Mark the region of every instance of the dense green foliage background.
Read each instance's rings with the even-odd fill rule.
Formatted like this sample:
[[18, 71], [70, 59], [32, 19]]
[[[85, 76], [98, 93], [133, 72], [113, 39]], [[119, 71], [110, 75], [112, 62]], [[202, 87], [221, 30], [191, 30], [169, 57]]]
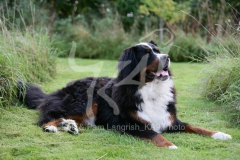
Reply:
[[[228, 36], [229, 25], [237, 27], [239, 23], [238, 16], [238, 12], [240, 8], [240, 3], [236, 0], [214, 0], [210, 1], [206, 0], [189, 0], [185, 1], [181, 0], [124, 0], [80, 0], [60, 0], [56, 1], [52, 0], [44, 0], [40, 1], [32, 0], [23, 0], [19, 1], [11, 0], [5, 0], [0, 2], [2, 15], [10, 22], [14, 23], [19, 29], [30, 27], [38, 30], [44, 28], [48, 30], [55, 43], [53, 45], [61, 51], [59, 55], [63, 57], [67, 57], [71, 49], [72, 40], [77, 43], [76, 57], [87, 58], [117, 59], [124, 48], [133, 44], [139, 43], [139, 41], [146, 41], [150, 37], [155, 40], [164, 52], [165, 43], [169, 40], [171, 35], [175, 35], [172, 41], [173, 45], [168, 47], [172, 48], [170, 54], [173, 61], [191, 61], [193, 56], [195, 60], [201, 59], [207, 54], [205, 48], [207, 43], [211, 52], [215, 50], [214, 36]], [[143, 38], [155, 29], [164, 28], [171, 32], [163, 31], [162, 35], [158, 32], [154, 33], [147, 38]], [[181, 50], [176, 48], [182, 48]]]

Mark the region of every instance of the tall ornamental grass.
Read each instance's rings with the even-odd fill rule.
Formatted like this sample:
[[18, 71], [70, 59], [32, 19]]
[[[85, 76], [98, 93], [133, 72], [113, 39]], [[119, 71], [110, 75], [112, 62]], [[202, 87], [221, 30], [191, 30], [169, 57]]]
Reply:
[[216, 54], [207, 58], [207, 62], [206, 67], [201, 74], [203, 78], [202, 83], [202, 94], [203, 96], [220, 103], [223, 107], [226, 112], [226, 116], [229, 120], [235, 124], [240, 125], [240, 46], [240, 42], [239, 31], [235, 30], [234, 34], [226, 34], [224, 38], [222, 37], [216, 37], [215, 41], [218, 46], [218, 50]]
[[50, 80], [54, 76], [55, 72], [55, 63], [54, 56], [55, 50], [52, 48], [50, 39], [46, 31], [38, 32], [33, 31], [35, 30], [28, 30], [27, 28], [23, 31], [18, 30], [17, 28], [7, 24], [7, 23], [2, 16], [0, 19], [0, 74], [0, 106], [7, 105], [14, 101], [17, 95], [17, 81], [42, 82]]

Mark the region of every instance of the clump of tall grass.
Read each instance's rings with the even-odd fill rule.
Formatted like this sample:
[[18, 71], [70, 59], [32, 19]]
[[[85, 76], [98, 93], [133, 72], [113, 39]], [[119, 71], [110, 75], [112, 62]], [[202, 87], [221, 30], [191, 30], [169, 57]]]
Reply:
[[208, 57], [206, 67], [201, 74], [203, 78], [202, 83], [202, 95], [207, 98], [215, 101], [221, 103], [227, 114], [228, 119], [238, 125], [240, 125], [240, 44], [240, 38], [238, 32], [235, 34], [229, 35], [225, 35], [225, 38], [220, 37], [216, 37], [215, 41], [218, 46], [218, 49], [216, 54]]
[[35, 30], [28, 30], [26, 27], [25, 31], [21, 31], [7, 23], [4, 18], [5, 17], [0, 17], [0, 72], [0, 106], [8, 104], [14, 100], [18, 94], [16, 89], [17, 85], [17, 81], [41, 82], [50, 80], [55, 73], [55, 61], [53, 55], [56, 50], [52, 49], [50, 39], [46, 31], [38, 32], [33, 31]]

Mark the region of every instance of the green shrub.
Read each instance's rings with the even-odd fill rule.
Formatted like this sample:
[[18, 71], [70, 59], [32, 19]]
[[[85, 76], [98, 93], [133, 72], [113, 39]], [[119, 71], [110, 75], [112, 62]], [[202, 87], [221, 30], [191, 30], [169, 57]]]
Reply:
[[35, 31], [26, 30], [25, 32], [21, 32], [15, 28], [11, 28], [11, 30], [9, 30], [4, 22], [4, 19], [0, 19], [0, 28], [2, 32], [0, 34], [0, 106], [7, 104], [13, 101], [17, 94], [16, 89], [18, 80], [33, 82], [42, 82], [50, 80], [55, 73], [55, 63], [53, 55], [56, 51], [52, 49], [50, 40], [48, 35], [45, 31], [36, 33]]
[[[201, 61], [205, 60], [205, 57], [209, 54], [213, 52], [214, 52], [214, 46], [206, 44], [206, 43], [202, 38], [198, 37], [196, 38], [189, 34], [186, 35], [182, 33], [178, 33], [168, 54], [169, 54], [171, 61], [176, 62], [180, 62], [197, 61]], [[207, 52], [206, 50], [207, 48]]]
[[240, 41], [239, 37], [235, 36], [229, 36], [225, 38], [216, 38], [216, 44], [218, 44], [218, 49], [216, 54], [207, 58], [207, 62], [205, 70], [202, 71], [201, 75], [203, 75], [202, 88], [202, 95], [208, 99], [213, 100], [222, 104], [227, 112], [227, 117], [228, 115], [229, 120], [239, 125], [240, 123], [240, 45], [239, 47]]
[[55, 46], [62, 51], [59, 55], [61, 57], [67, 57], [71, 49], [72, 41], [75, 41], [77, 45], [75, 56], [82, 58], [89, 58], [96, 59], [94, 58], [105, 59], [118, 59], [123, 50], [124, 49], [130, 46], [136, 42], [133, 38], [126, 34], [123, 29], [121, 24], [118, 19], [115, 19], [107, 17], [106, 18], [99, 20], [94, 19], [92, 23], [92, 28], [85, 23], [81, 24], [72, 25], [71, 23], [68, 23], [68, 19], [57, 22], [56, 26], [56, 30], [57, 34], [54, 35]]

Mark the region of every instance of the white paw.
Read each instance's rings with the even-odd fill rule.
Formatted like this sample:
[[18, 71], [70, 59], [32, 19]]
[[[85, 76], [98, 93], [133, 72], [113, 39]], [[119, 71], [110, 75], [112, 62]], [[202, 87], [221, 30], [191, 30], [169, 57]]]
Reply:
[[61, 122], [60, 126], [63, 131], [68, 132], [72, 134], [78, 134], [78, 128], [75, 121], [73, 120], [67, 119], [67, 120], [62, 118], [62, 122]]
[[178, 147], [174, 145], [172, 146], [167, 147], [170, 149], [178, 149]]
[[232, 139], [231, 135], [226, 134], [221, 132], [216, 132], [218, 133], [213, 134], [211, 137], [215, 139], [225, 140], [230, 139]]
[[57, 132], [58, 132], [58, 131], [57, 127], [53, 126], [45, 126], [44, 129], [45, 132], [55, 132], [53, 133]]

